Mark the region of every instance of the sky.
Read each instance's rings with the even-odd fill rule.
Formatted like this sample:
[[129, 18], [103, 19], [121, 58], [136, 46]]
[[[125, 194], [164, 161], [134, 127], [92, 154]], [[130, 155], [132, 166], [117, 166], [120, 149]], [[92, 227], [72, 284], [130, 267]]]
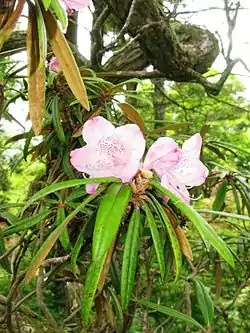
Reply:
[[[198, 11], [196, 14], [186, 14], [179, 17], [183, 20], [188, 20], [189, 23], [195, 24], [208, 29], [214, 33], [218, 32], [220, 34], [224, 47], [226, 47], [228, 42], [227, 33], [228, 28], [225, 15], [223, 8], [223, 0], [185, 0], [189, 5], [185, 8], [180, 8], [179, 11]], [[250, 0], [241, 0], [241, 6], [249, 9], [240, 10], [238, 16], [235, 30], [233, 36], [233, 43], [232, 58], [241, 58], [250, 69]], [[92, 23], [92, 18], [91, 9], [86, 8], [79, 11], [79, 23], [78, 36], [79, 50], [86, 58], [90, 59], [90, 34]], [[20, 122], [24, 124], [24, 129], [19, 126], [15, 123], [4, 120], [0, 121], [7, 133], [11, 135], [23, 132], [25, 130], [29, 130], [31, 126], [30, 121], [26, 121], [28, 109], [27, 104], [28, 103], [18, 100], [18, 102], [9, 106], [10, 113], [14, 115]], [[250, 73], [246, 70], [242, 64], [238, 64], [233, 68], [233, 73], [239, 74], [239, 79], [242, 81], [246, 88], [243, 96], [250, 101]], [[225, 62], [221, 54], [216, 60], [212, 67], [221, 72], [225, 67]], [[25, 51], [21, 54], [15, 55], [14, 59], [21, 61], [25, 61], [26, 57]], [[207, 9], [212, 7], [219, 7], [223, 9], [217, 9], [205, 11], [199, 11], [199, 9]], [[19, 26], [21, 27], [25, 24], [25, 22]]]

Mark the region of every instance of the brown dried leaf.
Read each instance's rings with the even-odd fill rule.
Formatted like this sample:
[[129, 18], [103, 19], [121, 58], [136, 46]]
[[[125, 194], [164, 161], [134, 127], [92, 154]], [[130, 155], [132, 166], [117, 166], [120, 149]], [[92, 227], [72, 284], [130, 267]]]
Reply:
[[210, 128], [210, 125], [203, 125], [200, 131], [200, 136], [201, 134], [202, 139], [204, 139], [204, 137], [207, 132]]
[[107, 254], [103, 268], [98, 285], [97, 290], [98, 288], [98, 292], [101, 292], [103, 288], [107, 274], [109, 270], [110, 264], [112, 257], [114, 249], [116, 242], [116, 236], [112, 243], [108, 253]]
[[178, 227], [175, 230], [175, 232], [179, 242], [181, 250], [185, 256], [187, 258], [192, 261], [193, 259], [192, 250], [190, 246], [189, 242], [180, 226], [176, 226]]
[[[14, 29], [21, 15], [25, 1], [26, 0], [19, 0], [19, 1], [15, 9], [9, 17], [6, 23], [6, 15], [4, 14], [1, 15], [1, 22], [4, 23], [5, 23], [3, 27], [1, 25], [0, 28], [0, 51], [4, 43], [9, 37]], [[11, 6], [12, 6], [11, 2], [10, 5]], [[10, 13], [6, 14], [9, 15], [9, 14]]]
[[71, 50], [63, 34], [60, 29], [54, 16], [50, 10], [46, 11], [43, 8], [43, 15], [49, 39], [54, 53], [61, 67], [67, 82], [70, 88], [75, 96], [81, 103], [85, 109], [89, 110], [89, 104], [86, 89], [81, 77], [79, 70]]
[[148, 132], [147, 136], [152, 136], [150, 135], [158, 134], [164, 132], [168, 130], [175, 130], [181, 128], [186, 127], [190, 125], [190, 123], [185, 123], [183, 124], [170, 124], [163, 127], [158, 128], [149, 132]]
[[45, 71], [45, 65], [41, 58], [39, 54], [39, 48], [38, 35], [37, 24], [34, 6], [30, 4], [29, 9], [29, 14], [27, 36], [27, 46], [28, 68], [28, 89], [29, 111], [30, 117], [35, 135], [39, 135], [41, 131], [42, 126], [42, 122], [45, 104], [45, 82], [46, 78]]
[[134, 107], [126, 103], [120, 103], [119, 106], [125, 114], [128, 119], [133, 123], [137, 124], [143, 133], [146, 133], [147, 131], [144, 123], [143, 120], [139, 114]]
[[189, 242], [180, 226], [178, 224], [175, 218], [171, 213], [171, 211], [167, 208], [165, 207], [164, 209], [168, 216], [169, 220], [172, 225], [174, 229], [179, 242], [182, 253], [186, 256], [185, 257], [192, 261], [193, 259], [192, 250], [190, 246]]
[[215, 266], [216, 282], [216, 296], [217, 300], [221, 295], [222, 287], [222, 269], [220, 259], [217, 255], [217, 257], [215, 262]]

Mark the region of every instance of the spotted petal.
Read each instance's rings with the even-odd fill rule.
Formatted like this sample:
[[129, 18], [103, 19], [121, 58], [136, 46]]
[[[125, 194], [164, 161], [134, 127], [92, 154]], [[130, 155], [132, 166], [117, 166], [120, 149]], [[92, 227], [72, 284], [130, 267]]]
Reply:
[[141, 159], [143, 154], [145, 150], [145, 140], [143, 135], [140, 129], [137, 125], [133, 124], [129, 124], [115, 128], [115, 134], [121, 137], [121, 139], [125, 142], [127, 142], [132, 150], [132, 154], [134, 158], [139, 159]]
[[92, 194], [95, 193], [95, 192], [97, 189], [99, 185], [100, 184], [96, 184], [94, 183], [92, 184], [86, 184], [86, 191], [88, 194]]
[[[161, 179], [161, 185], [174, 194], [178, 197], [183, 201], [188, 204], [190, 203], [190, 198], [189, 193], [186, 187], [176, 179], [170, 174], [165, 174]], [[168, 201], [168, 197], [166, 196], [164, 196], [164, 201]]]
[[104, 118], [100, 116], [98, 116], [89, 120], [84, 124], [82, 133], [84, 141], [88, 144], [91, 145], [95, 145], [100, 140], [104, 137], [107, 137], [113, 135], [115, 131], [115, 127], [109, 121]]
[[183, 154], [188, 154], [192, 156], [193, 157], [199, 158], [202, 145], [202, 139], [200, 134], [198, 133], [197, 133], [191, 137], [183, 143], [182, 150], [185, 153]]
[[154, 169], [158, 174], [160, 176], [169, 169], [175, 165], [176, 165], [179, 159], [180, 149], [177, 143], [172, 139], [167, 137], [163, 137], [156, 140], [149, 149], [147, 154], [143, 165], [143, 169], [149, 170]]

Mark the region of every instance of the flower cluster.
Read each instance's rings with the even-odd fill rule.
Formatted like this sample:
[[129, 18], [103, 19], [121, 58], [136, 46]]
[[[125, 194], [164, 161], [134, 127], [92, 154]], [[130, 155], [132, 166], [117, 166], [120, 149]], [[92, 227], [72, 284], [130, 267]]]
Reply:
[[[84, 147], [71, 151], [71, 164], [79, 171], [87, 174], [91, 177], [115, 177], [120, 178], [123, 183], [131, 182], [139, 170], [154, 170], [161, 180], [161, 184], [167, 189], [178, 196], [182, 200], [189, 204], [190, 200], [188, 189], [189, 188], [203, 184], [208, 174], [208, 170], [200, 160], [200, 152], [202, 144], [202, 140], [199, 132], [183, 143], [182, 150], [175, 141], [168, 137], [163, 137], [154, 142], [149, 149], [143, 163], [142, 159], [145, 149], [145, 140], [141, 131], [137, 125], [133, 124], [124, 125], [116, 128], [108, 121], [99, 115], [87, 121], [83, 127], [83, 139], [87, 143]], [[88, 184], [87, 191], [90, 195], [96, 191], [98, 184]]]
[[56, 73], [60, 73], [61, 71], [61, 67], [56, 57], [54, 56], [52, 56], [49, 62], [48, 67], [49, 70]]
[[73, 10], [78, 10], [83, 8], [88, 7], [91, 5], [91, 0], [61, 0], [61, 1], [65, 7], [67, 13], [70, 15], [72, 14]]

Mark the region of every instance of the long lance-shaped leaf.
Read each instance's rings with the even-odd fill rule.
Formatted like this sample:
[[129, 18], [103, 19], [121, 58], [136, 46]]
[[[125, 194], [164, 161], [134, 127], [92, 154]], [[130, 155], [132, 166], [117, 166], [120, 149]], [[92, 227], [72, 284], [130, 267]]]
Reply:
[[96, 220], [93, 237], [93, 242], [92, 253], [93, 261], [97, 261], [101, 259], [99, 258], [105, 257], [110, 247], [112, 242], [116, 235], [123, 215], [127, 207], [131, 197], [132, 193], [131, 187], [128, 185], [112, 184], [108, 189], [101, 202], [98, 210]]
[[4, 232], [4, 236], [6, 237], [21, 231], [28, 229], [37, 224], [42, 220], [48, 217], [51, 213], [51, 211], [46, 211], [35, 215], [21, 220], [17, 222], [6, 228]]
[[61, 23], [62, 29], [66, 30], [68, 25], [68, 17], [66, 12], [62, 6], [61, 7], [60, 1], [56, 0], [51, 0], [51, 1], [50, 5], [53, 11], [56, 15], [60, 23]]
[[65, 133], [64, 135], [63, 127], [61, 122], [59, 104], [59, 97], [57, 96], [55, 96], [52, 101], [51, 105], [52, 115], [52, 119], [53, 125], [55, 129], [57, 136], [59, 140], [62, 144], [65, 144], [66, 142]]
[[45, 63], [47, 55], [47, 37], [46, 30], [42, 13], [40, 6], [38, 2], [37, 1], [35, 6], [37, 22], [38, 36], [39, 54], [40, 59], [40, 63], [44, 63], [42, 64], [45, 65]]
[[136, 207], [133, 213], [129, 223], [125, 244], [123, 255], [121, 275], [121, 296], [122, 308], [125, 309], [127, 308], [131, 297], [134, 286], [135, 275], [136, 271], [137, 264], [139, 243], [140, 227], [140, 210]]
[[206, 326], [210, 325], [212, 323], [214, 315], [214, 305], [212, 300], [208, 292], [205, 287], [201, 281], [197, 279], [193, 279], [192, 282], [194, 282], [195, 287], [196, 291], [196, 296], [199, 308], [201, 312]]
[[42, 2], [46, 10], [48, 10], [49, 6], [50, 8], [51, 0], [42, 0]]
[[228, 182], [226, 178], [220, 185], [220, 186], [217, 191], [215, 199], [212, 206], [213, 210], [217, 211], [221, 211], [223, 207], [223, 205], [225, 201], [227, 190], [227, 188]]
[[175, 261], [176, 275], [175, 280], [177, 280], [180, 274], [182, 265], [182, 256], [179, 242], [174, 230], [164, 210], [158, 201], [152, 196], [151, 196], [154, 206], [153, 206], [159, 213], [160, 217], [164, 223], [165, 226], [170, 240], [173, 251]]
[[187, 216], [194, 225], [201, 236], [205, 242], [210, 242], [211, 244], [225, 260], [228, 264], [234, 267], [234, 261], [233, 256], [230, 250], [227, 245], [210, 225], [190, 206], [188, 206], [176, 196], [171, 192], [163, 187], [155, 180], [151, 180], [151, 184], [157, 189], [161, 192], [169, 197], [173, 203], [183, 214]]
[[[28, 20], [27, 41], [28, 72], [28, 86], [29, 108], [30, 117], [35, 135], [39, 135], [41, 131], [42, 126], [42, 122], [45, 104], [45, 64], [41, 55], [40, 57], [40, 52], [44, 52], [41, 49], [41, 40], [39, 40], [38, 26], [36, 16], [36, 11], [32, 2], [29, 5], [29, 16]], [[40, 31], [40, 35], [43, 33]]]
[[120, 103], [119, 106], [125, 114], [128, 119], [132, 122], [138, 125], [142, 132], [144, 133], [147, 131], [144, 123], [143, 120], [140, 115], [134, 107], [129, 104], [125, 103]]
[[32, 203], [36, 201], [37, 201], [45, 196], [60, 190], [72, 187], [94, 183], [100, 184], [103, 183], [121, 183], [120, 179], [116, 178], [106, 178], [102, 177], [104, 178], [88, 178], [71, 180], [50, 185], [44, 188], [33, 195], [27, 203], [24, 208], [25, 209]]
[[147, 221], [149, 225], [153, 241], [156, 254], [160, 270], [162, 280], [164, 279], [165, 273], [165, 267], [164, 250], [164, 246], [160, 237], [159, 231], [158, 231], [155, 219], [150, 209], [146, 203], [144, 203], [143, 208], [146, 214]]
[[124, 325], [124, 318], [122, 309], [119, 301], [118, 298], [115, 293], [112, 289], [113, 288], [108, 288], [108, 289], [110, 293], [111, 298], [113, 302], [113, 305], [117, 319], [116, 322], [116, 329], [117, 333], [121, 333], [123, 331]]
[[[7, 272], [11, 274], [11, 266], [8, 258], [6, 257], [1, 260], [0, 259], [0, 264]], [[5, 245], [3, 237], [3, 233], [1, 229], [0, 230], [0, 256], [4, 254], [6, 252]]]
[[83, 105], [86, 110], [89, 110], [89, 104], [86, 89], [81, 77], [79, 70], [71, 50], [63, 34], [60, 29], [54, 16], [50, 10], [47, 11], [43, 10], [43, 14], [47, 31], [51, 46], [58, 61], [59, 62], [65, 77], [70, 88], [77, 99]]
[[150, 302], [142, 300], [138, 300], [137, 303], [146, 307], [157, 311], [167, 315], [185, 322], [189, 324], [191, 324], [204, 330], [204, 329], [201, 324], [200, 324], [194, 319], [193, 318], [171, 308], [165, 307], [167, 306], [160, 305]]
[[100, 259], [94, 262], [92, 262], [88, 269], [83, 290], [82, 299], [82, 317], [83, 323], [87, 325], [88, 324], [89, 316], [93, 302], [97, 288], [98, 284], [103, 268], [103, 267], [105, 260], [105, 256]]
[[[86, 239], [87, 231], [88, 227], [89, 229], [89, 224], [90, 223], [86, 222], [83, 227], [78, 236], [74, 246], [72, 250], [71, 262], [72, 270], [75, 274], [76, 273], [77, 261], [77, 259], [84, 241]], [[88, 220], [91, 221], [91, 220], [92, 219]]]
[[4, 27], [0, 27], [0, 50], [1, 50], [4, 43], [9, 37], [13, 31], [20, 17], [24, 6], [25, 0], [19, 0], [19, 1], [15, 9], [4, 25]]
[[32, 260], [27, 270], [24, 281], [25, 284], [28, 284], [30, 281], [35, 275], [38, 269], [41, 265], [44, 260], [47, 256], [56, 241], [64, 231], [66, 228], [68, 224], [78, 213], [78, 212], [90, 202], [104, 190], [104, 187], [99, 187], [93, 195], [91, 195], [87, 198], [80, 204], [78, 206], [75, 210], [68, 215], [65, 219], [50, 235], [41, 247], [35, 256]]
[[237, 188], [235, 182], [231, 179], [229, 179], [229, 181], [231, 185], [233, 193], [235, 203], [236, 207], [237, 214], [241, 214], [241, 206], [239, 196], [237, 192]]
[[[60, 242], [65, 251], [69, 251], [70, 249], [70, 240], [67, 228], [65, 228], [65, 229], [59, 237]], [[62, 205], [61, 207], [61, 203], [59, 203], [59, 206], [57, 212], [56, 221], [56, 225], [60, 225], [65, 219], [65, 209]]]

